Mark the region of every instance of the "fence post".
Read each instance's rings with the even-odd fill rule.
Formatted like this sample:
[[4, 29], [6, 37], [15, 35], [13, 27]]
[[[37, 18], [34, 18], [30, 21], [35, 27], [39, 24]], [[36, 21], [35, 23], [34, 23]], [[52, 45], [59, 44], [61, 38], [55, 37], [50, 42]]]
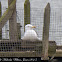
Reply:
[[[18, 37], [17, 32], [17, 27], [16, 14], [16, 2], [15, 4], [15, 8], [11, 17], [9, 20], [9, 30], [10, 40], [15, 41], [17, 41]], [[8, 6], [10, 6], [10, 4], [14, 1], [12, 0], [8, 0]]]
[[[2, 28], [0, 31], [0, 41], [2, 38]], [[0, 3], [0, 19], [1, 17], [1, 1]]]
[[17, 29], [18, 39], [20, 40], [21, 39], [21, 35], [20, 28], [21, 28], [20, 23], [17, 23]]
[[24, 7], [24, 29], [25, 31], [25, 26], [26, 24], [30, 24], [30, 4], [29, 0], [25, 0]]
[[43, 48], [42, 51], [42, 59], [44, 60], [48, 60], [48, 47], [49, 35], [49, 30], [50, 18], [50, 5], [49, 2], [45, 8], [44, 15], [44, 20], [43, 31], [42, 44], [43, 45], [42, 48]]

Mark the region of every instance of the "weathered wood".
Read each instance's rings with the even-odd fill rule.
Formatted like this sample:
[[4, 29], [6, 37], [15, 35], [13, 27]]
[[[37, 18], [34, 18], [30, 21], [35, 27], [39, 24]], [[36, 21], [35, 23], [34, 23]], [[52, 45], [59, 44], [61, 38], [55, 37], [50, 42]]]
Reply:
[[[0, 40], [0, 52], [4, 51], [3, 52], [8, 52], [8, 51], [11, 51], [14, 52], [14, 51], [20, 51], [20, 52], [22, 51], [25, 52], [25, 51], [35, 51], [36, 52], [36, 54], [38, 57], [41, 57], [41, 55], [40, 55], [42, 53], [42, 41], [35, 41], [34, 43], [33, 41], [23, 41], [23, 40], [19, 40], [15, 42], [11, 40]], [[53, 55], [56, 52], [56, 44], [55, 41], [49, 41], [49, 47], [50, 47], [48, 52], [49, 52], [49, 54], [52, 54]], [[53, 50], [52, 50], [53, 49]], [[40, 56], [39, 55], [40, 55]]]
[[[26, 24], [30, 24], [30, 4], [29, 0], [25, 0], [24, 7], [24, 28]], [[25, 28], [24, 29], [25, 31]]]
[[[0, 52], [0, 57], [41, 57], [41, 54], [38, 54], [34, 51], [35, 52], [31, 51], [27, 52], [29, 51], [15, 51], [13, 52]], [[56, 52], [55, 58], [56, 57], [62, 57], [62, 52]], [[48, 56], [51, 57], [54, 55], [49, 53]]]
[[21, 51], [23, 52], [17, 51], [19, 52], [16, 51], [14, 52], [0, 52], [0, 57], [37, 57], [36, 54], [36, 52], [32, 52], [31, 50], [31, 52], [25, 51], [26, 52]]
[[17, 29], [18, 37], [19, 41], [21, 38], [21, 34], [20, 27], [21, 29], [20, 23], [17, 23]]
[[60, 50], [56, 51], [55, 55], [53, 54], [52, 53], [48, 55], [50, 56], [48, 57], [52, 57], [54, 55], [54, 57], [62, 57], [62, 51], [58, 51]]
[[50, 4], [48, 3], [45, 9], [44, 14], [44, 20], [43, 31], [42, 44], [43, 45], [42, 50], [42, 56], [43, 60], [48, 60], [48, 47], [49, 35], [49, 30], [50, 18]]
[[[2, 28], [0, 31], [0, 41], [2, 38]], [[0, 4], [0, 19], [1, 17], [1, 12], [2, 14], [1, 7], [1, 1]]]
[[1, 11], [2, 13], [1, 8], [1, 1], [0, 4], [0, 19], [1, 17]]
[[[17, 41], [18, 38], [18, 35], [17, 35], [17, 21], [16, 21], [16, 4], [15, 5], [14, 9], [13, 9], [13, 13], [12, 16], [9, 18], [9, 35], [10, 35], [10, 40]], [[8, 0], [8, 8], [10, 5], [14, 0]], [[16, 2], [15, 2], [16, 3]]]
[[13, 0], [13, 1], [6, 11], [5, 11], [3, 15], [0, 19], [0, 31], [2, 28], [11, 16], [13, 13], [15, 7], [16, 1], [17, 0]]
[[[39, 47], [39, 50], [37, 45], [42, 44], [42, 41], [38, 41], [34, 42], [30, 41], [24, 41], [20, 40], [16, 42], [8, 40], [1, 40], [0, 43], [0, 50], [3, 50], [1, 51], [0, 52], [0, 57], [41, 57], [41, 49]], [[51, 48], [55, 46], [56, 46], [56, 45], [55, 41], [49, 41], [49, 44]], [[53, 52], [49, 52], [49, 55], [50, 57], [53, 56], [54, 53]], [[57, 50], [55, 49], [57, 48], [53, 49], [54, 52], [57, 52], [54, 50]], [[2, 46], [1, 47], [1, 45], [2, 45]], [[12, 47], [13, 47], [13, 48], [12, 49]], [[36, 47], [37, 47], [37, 48], [36, 49]], [[21, 48], [21, 49], [20, 50], [20, 48]], [[22, 48], [23, 48], [23, 49], [22, 50]], [[34, 49], [33, 50], [33, 48], [34, 48]], [[31, 49], [31, 50], [30, 51], [30, 49]], [[50, 49], [49, 48], [49, 50], [50, 50]], [[3, 51], [3, 52], [2, 53], [2, 51]]]

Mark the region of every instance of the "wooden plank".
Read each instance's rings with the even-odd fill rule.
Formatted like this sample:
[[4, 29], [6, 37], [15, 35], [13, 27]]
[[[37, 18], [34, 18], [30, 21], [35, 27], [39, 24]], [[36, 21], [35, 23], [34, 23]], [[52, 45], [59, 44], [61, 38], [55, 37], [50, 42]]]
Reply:
[[[10, 40], [0, 40], [0, 52], [4, 51], [2, 52], [6, 51], [5, 52], [11, 51], [15, 52], [13, 51], [36, 51], [36, 55], [37, 53], [38, 55], [42, 53], [42, 41], [38, 41], [34, 42], [30, 41], [25, 41], [19, 40], [15, 42]], [[48, 53], [50, 54], [54, 54], [56, 51], [56, 45], [55, 41], [49, 41], [49, 49]], [[52, 51], [52, 49], [53, 49], [53, 50]]]
[[[10, 40], [0, 40], [0, 57], [11, 57], [12, 56], [12, 57], [41, 57], [41, 53], [42, 51], [41, 51], [42, 49], [41, 48], [38, 48], [38, 46], [39, 44], [42, 44], [42, 41], [36, 41], [36, 42], [32, 42], [32, 41], [22, 41], [22, 40], [16, 41], [16, 42]], [[56, 44], [55, 41], [49, 41], [49, 44], [50, 46], [49, 47], [51, 48], [49, 49], [49, 56], [53, 56], [56, 51], [55, 51], [56, 50]], [[24, 49], [20, 49], [20, 48], [24, 48]], [[42, 45], [39, 46], [42, 47]], [[34, 48], [34, 49], [31, 49], [31, 48]], [[53, 51], [50, 50], [53, 49]], [[55, 48], [53, 49], [53, 47]], [[36, 49], [37, 46], [37, 49]], [[12, 48], [13, 47], [13, 48]], [[19, 48], [18, 47], [19, 47]], [[3, 48], [3, 49], [2, 49]], [[10, 49], [9, 48], [10, 48]], [[2, 51], [3, 50], [3, 51]], [[27, 51], [28, 50], [28, 51]]]
[[0, 52], [0, 57], [36, 57], [36, 53], [34, 52], [29, 52], [31, 51], [27, 52], [29, 51], [22, 52], [24, 51], [20, 52], [21, 51], [17, 52], [16, 51], [14, 52]]
[[[16, 21], [16, 4], [15, 4], [15, 7], [13, 11], [13, 13], [12, 16], [9, 18], [9, 35], [10, 35], [10, 40], [17, 41], [18, 38], [18, 35], [17, 35], [17, 21]], [[10, 5], [14, 0], [8, 0], [8, 8]], [[16, 2], [15, 2], [16, 3]]]
[[43, 60], [48, 60], [48, 47], [49, 35], [49, 30], [50, 18], [50, 5], [49, 2], [45, 8], [44, 15], [44, 20], [43, 31], [42, 44], [43, 45], [42, 50], [42, 56]]
[[2, 28], [11, 16], [13, 13], [15, 7], [16, 1], [17, 0], [13, 0], [13, 1], [6, 11], [5, 11], [3, 15], [0, 19], [0, 31]]
[[[41, 54], [38, 54], [34, 51], [24, 51], [26, 52], [22, 51], [17, 51], [11, 52], [12, 51], [8, 52], [0, 52], [0, 57], [41, 57]], [[55, 57], [62, 57], [62, 53], [58, 54], [60, 53], [56, 53]], [[48, 54], [49, 57], [52, 57], [54, 55], [52, 54]]]

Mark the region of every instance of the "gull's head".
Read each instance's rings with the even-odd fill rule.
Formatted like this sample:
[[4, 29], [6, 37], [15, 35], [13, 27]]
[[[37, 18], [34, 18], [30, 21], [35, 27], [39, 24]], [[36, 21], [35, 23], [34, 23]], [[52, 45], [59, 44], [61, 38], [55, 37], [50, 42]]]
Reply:
[[28, 30], [33, 30], [33, 28], [37, 28], [36, 27], [30, 24], [27, 24], [25, 27], [25, 31]]

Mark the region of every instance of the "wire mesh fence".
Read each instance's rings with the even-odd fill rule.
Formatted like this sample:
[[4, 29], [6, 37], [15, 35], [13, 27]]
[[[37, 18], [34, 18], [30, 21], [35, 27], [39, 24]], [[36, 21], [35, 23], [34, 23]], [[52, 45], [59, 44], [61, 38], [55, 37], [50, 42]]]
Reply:
[[[8, 21], [2, 29], [2, 34], [1, 32], [2, 36], [2, 39], [0, 41], [0, 52], [20, 52], [22, 53], [18, 56], [22, 56], [26, 55], [26, 57], [28, 53], [28, 56], [32, 55], [32, 57], [34, 53], [35, 56], [41, 56], [42, 48], [41, 44], [42, 45], [42, 39], [43, 31], [44, 17], [44, 8], [39, 9], [41, 8], [34, 8], [30, 7], [30, 24], [34, 26], [35, 26], [37, 27], [33, 29], [36, 33], [39, 40], [40, 38], [41, 41], [38, 42], [38, 40], [36, 41], [32, 41], [28, 40], [30, 41], [26, 41], [20, 40], [24, 37], [25, 33], [24, 28], [25, 30], [24, 23], [24, 9], [18, 7], [18, 9], [16, 6], [16, 17], [17, 23], [21, 23], [17, 25], [19, 25], [18, 28], [18, 30], [16, 26], [17, 31], [18, 31], [17, 37], [18, 35], [18, 40], [16, 41], [10, 39], [10, 33], [9, 29], [10, 31], [9, 27], [9, 23], [10, 24], [8, 19]], [[50, 40], [49, 45], [50, 43], [49, 49], [49, 53], [50, 51], [53, 55], [55, 53], [56, 49], [56, 45], [57, 44], [58, 45], [62, 45], [62, 33], [61, 35], [62, 31], [62, 26], [61, 28], [62, 24], [62, 21], [61, 23], [62, 17], [61, 18], [62, 13], [61, 12], [62, 8], [58, 9], [59, 8], [55, 8], [54, 11], [51, 7], [52, 10], [50, 10], [50, 19], [49, 34], [49, 42]], [[5, 8], [4, 7], [2, 11], [5, 11], [7, 9]], [[11, 54], [13, 53], [9, 53], [8, 56], [13, 56]], [[53, 48], [53, 52], [51, 48], [51, 46]], [[5, 56], [3, 54], [0, 56]], [[13, 18], [12, 22], [14, 20]], [[29, 34], [28, 37], [30, 37]], [[56, 42], [57, 43], [56, 44], [55, 45], [55, 43]], [[27, 18], [29, 18], [28, 16]], [[54, 43], [53, 41], [54, 41], [55, 41]], [[16, 56], [15, 54], [14, 56]], [[12, 27], [13, 29], [13, 26]]]
[[[57, 11], [53, 11], [55, 10], [51, 11], [50, 22], [50, 24], [49, 37], [50, 40], [56, 41], [57, 45], [61, 45], [62, 41], [61, 43], [62, 39], [61, 31], [62, 32], [61, 24], [62, 26], [61, 21], [62, 17], [61, 19], [61, 14], [59, 12], [62, 10], [58, 10], [58, 7], [57, 9], [56, 7]], [[43, 24], [43, 13], [44, 11], [42, 9], [38, 8], [39, 9], [35, 8], [33, 9], [32, 7], [31, 12], [31, 24], [37, 27], [35, 28], [37, 29], [33, 29], [37, 32], [39, 38], [43, 39], [42, 38]], [[21, 37], [23, 37], [24, 33], [24, 9], [21, 9], [17, 10], [17, 22], [20, 23], [21, 27], [22, 26], [20, 30], [21, 30]], [[7, 31], [8, 29], [8, 24], [6, 24], [4, 29], [2, 31], [3, 39], [4, 37], [8, 38], [9, 35]], [[36, 15], [36, 13], [37, 13], [37, 14]], [[59, 13], [59, 14], [58, 15], [58, 13]], [[5, 36], [5, 34], [6, 34], [6, 35]], [[8, 35], [7, 36], [7, 34], [8, 34]]]
[[[57, 45], [61, 45], [61, 42], [62, 42], [62, 35], [61, 36], [62, 28], [61, 27], [62, 24], [61, 24], [62, 22], [61, 22], [61, 19], [62, 19], [61, 17], [61, 14], [59, 12], [61, 12], [61, 9], [59, 11], [58, 8], [56, 8], [57, 9], [57, 11], [54, 10], [50, 12], [52, 14], [50, 16], [49, 40], [56, 41]], [[40, 8], [31, 8], [30, 12], [31, 11], [31, 21], [30, 21], [32, 25], [36, 26], [36, 28], [34, 29], [36, 31], [39, 38], [41, 38], [42, 41], [42, 32], [43, 32], [43, 19], [45, 18], [43, 16], [44, 15], [44, 12], [43, 9], [40, 9]], [[22, 17], [24, 14], [22, 14], [24, 12], [24, 9], [20, 9], [21, 11], [19, 12], [21, 15], [19, 15], [19, 20], [18, 21], [20, 22], [19, 20], [21, 20], [22, 21], [21, 24], [23, 26], [21, 27], [21, 35], [23, 37], [24, 34], [24, 22], [23, 21], [24, 19]], [[22, 12], [22, 13], [21, 12]], [[59, 14], [58, 13], [59, 13]], [[22, 16], [21, 15], [22, 15]]]

